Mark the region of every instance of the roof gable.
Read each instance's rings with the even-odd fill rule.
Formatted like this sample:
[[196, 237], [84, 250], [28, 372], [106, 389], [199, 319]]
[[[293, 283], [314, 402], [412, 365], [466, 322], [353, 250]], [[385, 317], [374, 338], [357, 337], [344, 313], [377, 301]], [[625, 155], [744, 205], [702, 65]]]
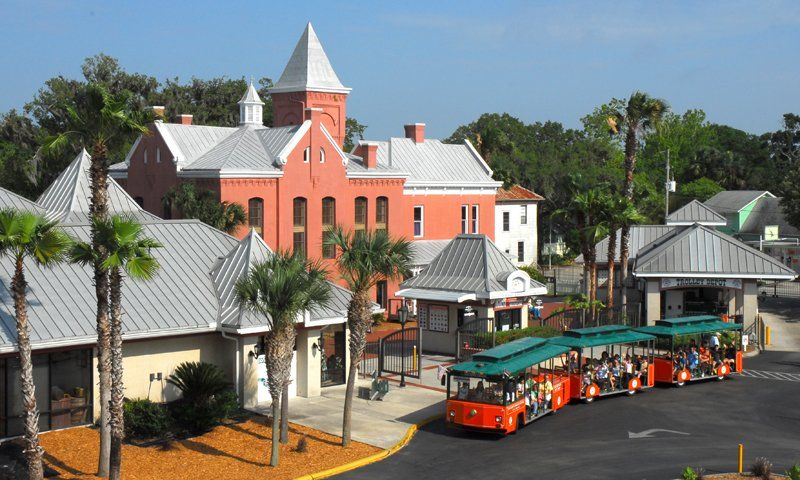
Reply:
[[167, 145], [173, 156], [173, 161], [181, 168], [197, 160], [206, 152], [218, 144], [226, 137], [237, 131], [237, 127], [219, 127], [199, 125], [186, 125], [174, 123], [157, 122], [153, 124], [155, 129]]
[[636, 259], [634, 275], [642, 277], [679, 276], [699, 276], [715, 278], [753, 278], [776, 279], [793, 279], [797, 276], [794, 271], [786, 267], [772, 257], [752, 248], [737, 240], [714, 229], [698, 224], [674, 233], [671, 237], [651, 248]]
[[771, 197], [763, 196], [757, 200], [756, 205], [740, 228], [739, 233], [744, 233], [758, 235], [764, 235], [766, 226], [778, 226], [779, 236], [791, 235], [793, 236], [800, 235], [800, 229], [792, 225], [787, 221], [781, 201], [781, 197]]
[[755, 200], [764, 196], [774, 197], [774, 195], [767, 191], [749, 190], [730, 190], [719, 192], [704, 202], [704, 204], [716, 212], [725, 215], [738, 212]]
[[0, 187], [0, 208], [12, 208], [18, 210], [44, 215], [46, 211], [42, 206], [24, 197], [13, 192]]
[[496, 196], [496, 202], [534, 202], [544, 200], [544, 198], [536, 193], [517, 184], [515, 184], [508, 188], [509, 189], [503, 188], [498, 189]]
[[699, 223], [705, 225], [722, 226], [726, 225], [726, 221], [725, 217], [719, 214], [704, 204], [695, 199], [690, 202], [679, 209], [671, 213], [666, 219], [666, 225], [691, 225], [695, 223]]
[[338, 93], [348, 93], [351, 89], [343, 86], [331, 64], [313, 27], [309, 21], [299, 40], [278, 82], [270, 89], [271, 93], [302, 91], [316, 91]]

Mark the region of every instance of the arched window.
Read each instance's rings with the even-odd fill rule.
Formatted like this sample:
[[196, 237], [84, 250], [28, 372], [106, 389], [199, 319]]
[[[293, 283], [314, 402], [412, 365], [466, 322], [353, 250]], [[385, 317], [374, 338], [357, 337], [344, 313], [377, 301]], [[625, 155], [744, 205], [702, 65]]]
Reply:
[[248, 202], [248, 223], [249, 227], [255, 230], [259, 235], [263, 235], [263, 200], [260, 198], [251, 198]]
[[321, 147], [320, 150], [320, 163], [325, 163], [325, 152], [324, 148]]
[[355, 200], [355, 208], [354, 229], [357, 233], [358, 231], [364, 232], [366, 229], [368, 210], [368, 201], [366, 197], [357, 197]]
[[304, 163], [309, 163], [311, 154], [311, 147], [307, 147], [304, 151]]
[[387, 231], [388, 219], [388, 197], [378, 197], [376, 200], [376, 217], [375, 221], [376, 223], [375, 227], [376, 231], [380, 230]]
[[293, 200], [293, 250], [304, 255], [307, 253], [306, 231], [307, 209], [307, 203], [305, 198], [298, 197]]
[[336, 222], [336, 203], [334, 198], [330, 197], [325, 197], [322, 201], [322, 243], [323, 241], [322, 252], [323, 258], [329, 259], [335, 257], [335, 247], [332, 245], [327, 245], [325, 242], [331, 235]]

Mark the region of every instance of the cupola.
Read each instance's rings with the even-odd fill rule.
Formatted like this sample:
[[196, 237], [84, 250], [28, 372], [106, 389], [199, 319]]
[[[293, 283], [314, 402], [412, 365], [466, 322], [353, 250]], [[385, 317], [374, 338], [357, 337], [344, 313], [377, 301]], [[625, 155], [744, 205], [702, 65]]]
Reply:
[[240, 126], [248, 125], [253, 126], [263, 126], [263, 117], [262, 112], [264, 103], [260, 98], [251, 78], [251, 80], [248, 87], [243, 97], [238, 103], [240, 111]]

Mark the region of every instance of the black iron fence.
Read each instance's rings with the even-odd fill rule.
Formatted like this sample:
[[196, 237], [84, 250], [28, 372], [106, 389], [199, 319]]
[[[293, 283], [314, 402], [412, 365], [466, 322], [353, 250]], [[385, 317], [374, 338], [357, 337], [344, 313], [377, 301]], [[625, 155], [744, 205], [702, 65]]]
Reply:
[[405, 376], [413, 378], [419, 378], [422, 367], [421, 346], [421, 329], [416, 327], [393, 331], [376, 340], [367, 341], [364, 352], [361, 358], [359, 373], [362, 377], [372, 376], [374, 372], [379, 377], [385, 373], [400, 375], [403, 371]]
[[468, 361], [474, 354], [495, 346], [496, 335], [493, 318], [478, 318], [464, 322], [456, 331], [456, 362]]
[[626, 309], [618, 308], [609, 309], [607, 308], [591, 310], [592, 309], [568, 309], [554, 312], [549, 316], [541, 320], [541, 325], [548, 326], [561, 330], [609, 325], [625, 325], [635, 327], [642, 326], [641, 319], [641, 304], [637, 303], [628, 305]]
[[758, 287], [759, 295], [763, 297], [771, 297], [800, 298], [800, 282], [796, 281], [787, 281], [785, 282], [759, 282]]

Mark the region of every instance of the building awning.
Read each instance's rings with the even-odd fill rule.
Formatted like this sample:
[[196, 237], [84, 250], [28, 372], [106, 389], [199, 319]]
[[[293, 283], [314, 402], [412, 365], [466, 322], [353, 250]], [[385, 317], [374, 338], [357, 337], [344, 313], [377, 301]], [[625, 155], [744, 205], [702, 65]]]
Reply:
[[447, 302], [452, 303], [461, 303], [472, 300], [476, 300], [476, 296], [475, 293], [467, 292], [449, 291], [417, 288], [400, 289], [395, 295], [399, 297], [423, 300], [430, 300]]

